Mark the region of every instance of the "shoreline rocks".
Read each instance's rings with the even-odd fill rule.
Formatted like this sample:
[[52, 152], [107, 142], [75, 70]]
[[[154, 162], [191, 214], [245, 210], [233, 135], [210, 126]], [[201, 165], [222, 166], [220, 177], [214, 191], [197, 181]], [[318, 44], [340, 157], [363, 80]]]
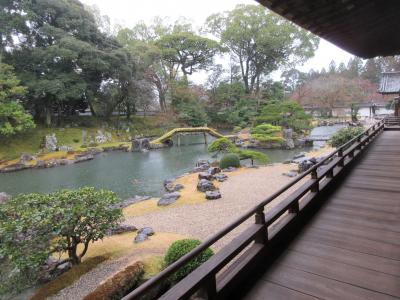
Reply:
[[165, 194], [159, 199], [159, 200], [157, 203], [158, 206], [167, 206], [173, 203], [178, 199], [179, 199], [181, 195], [180, 194], [179, 192], [173, 192]]

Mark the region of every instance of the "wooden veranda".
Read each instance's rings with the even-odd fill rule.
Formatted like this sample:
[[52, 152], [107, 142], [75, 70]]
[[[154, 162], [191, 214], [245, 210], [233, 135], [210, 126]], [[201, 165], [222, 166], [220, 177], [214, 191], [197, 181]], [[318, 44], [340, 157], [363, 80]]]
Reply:
[[[139, 299], [156, 288], [173, 273], [204, 250], [253, 217], [255, 222], [246, 228], [226, 246], [206, 262], [162, 295], [159, 299], [188, 299], [192, 297], [201, 299], [400, 299], [400, 177], [400, 132], [394, 124], [400, 120], [391, 118], [390, 122], [382, 120], [338, 149], [308, 171], [297, 177], [264, 201], [247, 212], [189, 253], [135, 290], [123, 299]], [[270, 209], [264, 208], [296, 184], [301, 185]]]

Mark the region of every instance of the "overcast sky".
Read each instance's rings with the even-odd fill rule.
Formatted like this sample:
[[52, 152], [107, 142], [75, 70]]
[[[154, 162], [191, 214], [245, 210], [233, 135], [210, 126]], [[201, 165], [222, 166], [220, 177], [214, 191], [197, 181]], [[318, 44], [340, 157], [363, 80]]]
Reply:
[[[233, 9], [238, 4], [257, 4], [254, 0], [164, 0], [92, 0], [79, 0], [87, 5], [96, 5], [100, 10], [102, 15], [108, 15], [113, 23], [117, 23], [127, 27], [131, 27], [139, 21], [142, 20], [149, 23], [155, 16], [168, 17], [172, 20], [175, 20], [182, 16], [192, 21], [195, 26], [200, 27], [211, 14]], [[327, 68], [332, 59], [336, 61], [337, 65], [341, 62], [347, 62], [351, 56], [351, 54], [322, 39], [314, 57], [305, 63], [303, 66], [297, 68], [303, 71], [307, 71], [312, 68], [318, 70], [323, 67]]]

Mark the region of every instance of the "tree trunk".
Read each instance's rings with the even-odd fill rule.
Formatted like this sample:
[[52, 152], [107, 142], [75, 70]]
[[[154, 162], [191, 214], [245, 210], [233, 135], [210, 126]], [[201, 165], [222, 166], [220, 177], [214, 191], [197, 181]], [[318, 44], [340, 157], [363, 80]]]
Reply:
[[51, 125], [51, 108], [47, 107], [45, 109], [45, 123], [47, 127], [50, 127]]
[[127, 103], [126, 106], [126, 119], [129, 120], [130, 120], [131, 115], [131, 111], [129, 103]]

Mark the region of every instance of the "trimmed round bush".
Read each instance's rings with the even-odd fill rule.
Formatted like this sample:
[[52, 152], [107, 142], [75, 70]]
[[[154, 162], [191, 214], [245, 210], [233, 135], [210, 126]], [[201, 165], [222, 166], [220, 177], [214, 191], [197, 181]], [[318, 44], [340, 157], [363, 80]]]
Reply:
[[238, 155], [233, 153], [230, 153], [223, 156], [220, 161], [220, 168], [223, 169], [231, 167], [236, 167], [236, 168], [240, 167], [240, 160]]
[[[194, 239], [184, 239], [173, 242], [169, 248], [164, 258], [165, 263], [167, 266], [173, 263], [183, 256], [188, 253], [196, 247], [201, 244], [201, 241]], [[170, 278], [171, 281], [177, 281], [183, 278], [194, 270], [211, 257], [214, 253], [209, 247], [201, 253], [183, 267], [173, 274]]]
[[336, 148], [340, 147], [341, 146], [359, 135], [364, 131], [364, 127], [351, 127], [347, 128], [344, 128], [340, 130], [332, 136], [329, 142], [330, 145]]

